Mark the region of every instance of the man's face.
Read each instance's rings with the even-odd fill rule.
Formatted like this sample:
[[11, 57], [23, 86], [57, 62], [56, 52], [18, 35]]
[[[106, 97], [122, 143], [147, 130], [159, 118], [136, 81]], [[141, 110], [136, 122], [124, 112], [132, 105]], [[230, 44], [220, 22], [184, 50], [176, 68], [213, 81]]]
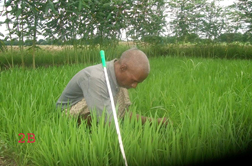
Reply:
[[141, 71], [136, 71], [129, 70], [125, 71], [120, 82], [120, 86], [128, 89], [132, 88], [136, 88], [138, 84], [142, 82], [147, 78], [148, 74], [140, 70]]

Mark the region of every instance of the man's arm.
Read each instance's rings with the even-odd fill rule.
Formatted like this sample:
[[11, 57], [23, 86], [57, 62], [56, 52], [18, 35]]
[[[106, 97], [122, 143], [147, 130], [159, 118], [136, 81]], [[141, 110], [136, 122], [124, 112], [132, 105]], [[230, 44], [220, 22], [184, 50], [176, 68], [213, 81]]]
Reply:
[[[136, 114], [136, 117], [138, 121], [140, 118], [143, 126], [145, 124], [147, 120], [151, 123], [156, 120], [157, 122], [158, 120], [158, 124], [162, 123], [162, 125], [167, 126], [168, 124], [168, 119], [166, 118], [161, 118], [155, 119], [147, 117], [141, 116], [138, 114]], [[91, 126], [92, 121], [91, 116], [90, 114], [86, 115], [85, 117], [81, 117], [86, 120], [86, 124], [89, 126]], [[132, 112], [128, 112], [130, 113], [130, 121], [132, 118], [133, 114]], [[78, 119], [78, 123], [80, 126], [81, 120], [81, 119]], [[112, 122], [109, 122], [109, 127], [111, 123]]]
[[[142, 124], [145, 124], [147, 120], [148, 121], [151, 123], [154, 121], [157, 121], [159, 125], [161, 123], [163, 123], [161, 124], [167, 126], [168, 124], [168, 119], [166, 118], [162, 118], [154, 119], [149, 117], [141, 116], [138, 114], [136, 114], [137, 121], [140, 120], [141, 120]], [[130, 121], [132, 119], [133, 113], [132, 112], [128, 112], [130, 113]]]

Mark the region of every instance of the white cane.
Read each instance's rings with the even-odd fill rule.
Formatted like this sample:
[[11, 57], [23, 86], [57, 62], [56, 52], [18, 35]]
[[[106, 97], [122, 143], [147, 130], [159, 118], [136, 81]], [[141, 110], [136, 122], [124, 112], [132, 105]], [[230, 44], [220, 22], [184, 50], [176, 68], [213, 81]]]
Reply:
[[120, 131], [118, 121], [115, 107], [114, 102], [114, 101], [110, 85], [107, 73], [106, 65], [105, 54], [103, 50], [101, 50], [100, 53], [101, 58], [103, 67], [104, 69], [105, 77], [107, 84], [107, 86], [111, 102], [112, 110], [115, 124], [118, 137], [120, 147], [123, 158], [125, 162], [125, 166], [128, 166], [125, 153], [124, 150], [123, 144]]

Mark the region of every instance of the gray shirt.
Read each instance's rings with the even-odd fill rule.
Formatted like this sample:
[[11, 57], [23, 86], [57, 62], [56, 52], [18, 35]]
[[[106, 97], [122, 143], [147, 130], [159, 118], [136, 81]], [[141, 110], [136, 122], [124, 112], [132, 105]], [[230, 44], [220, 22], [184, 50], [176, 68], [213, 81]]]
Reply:
[[[102, 115], [103, 110], [106, 109], [106, 115], [109, 115], [109, 121], [111, 120], [112, 108], [110, 99], [105, 78], [104, 70], [101, 64], [88, 67], [80, 71], [70, 80], [57, 102], [55, 106], [61, 106], [62, 109], [67, 108], [68, 104], [70, 107], [85, 98], [90, 112], [96, 110], [96, 114], [98, 117]], [[112, 93], [114, 98], [115, 98], [119, 90], [115, 75], [114, 67], [114, 63], [117, 60], [115, 59], [106, 63], [107, 67], [108, 76], [110, 83]]]

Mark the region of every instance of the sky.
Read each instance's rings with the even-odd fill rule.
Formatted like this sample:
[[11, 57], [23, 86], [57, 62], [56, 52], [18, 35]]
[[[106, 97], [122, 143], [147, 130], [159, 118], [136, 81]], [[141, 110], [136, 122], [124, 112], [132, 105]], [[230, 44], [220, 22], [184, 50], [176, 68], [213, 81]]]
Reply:
[[232, 3], [237, 1], [239, 0], [222, 0], [224, 1], [220, 2], [220, 5], [226, 6], [234, 4]]
[[[239, 1], [237, 0], [221, 0], [223, 1], [219, 2], [221, 6], [227, 6], [233, 4], [233, 2]], [[0, 32], [5, 35], [7, 32], [6, 32], [7, 30], [6, 25], [0, 25]], [[1, 1], [0, 4], [0, 11], [3, 10], [3, 6], [4, 2], [3, 0], [0, 0]], [[5, 16], [2, 16], [1, 12], [0, 15], [0, 21], [4, 21], [5, 20]], [[207, 0], [210, 2], [213, 0]], [[124, 38], [125, 35], [121, 36]], [[2, 38], [1, 36], [0, 38]], [[38, 38], [40, 38], [39, 36]]]

